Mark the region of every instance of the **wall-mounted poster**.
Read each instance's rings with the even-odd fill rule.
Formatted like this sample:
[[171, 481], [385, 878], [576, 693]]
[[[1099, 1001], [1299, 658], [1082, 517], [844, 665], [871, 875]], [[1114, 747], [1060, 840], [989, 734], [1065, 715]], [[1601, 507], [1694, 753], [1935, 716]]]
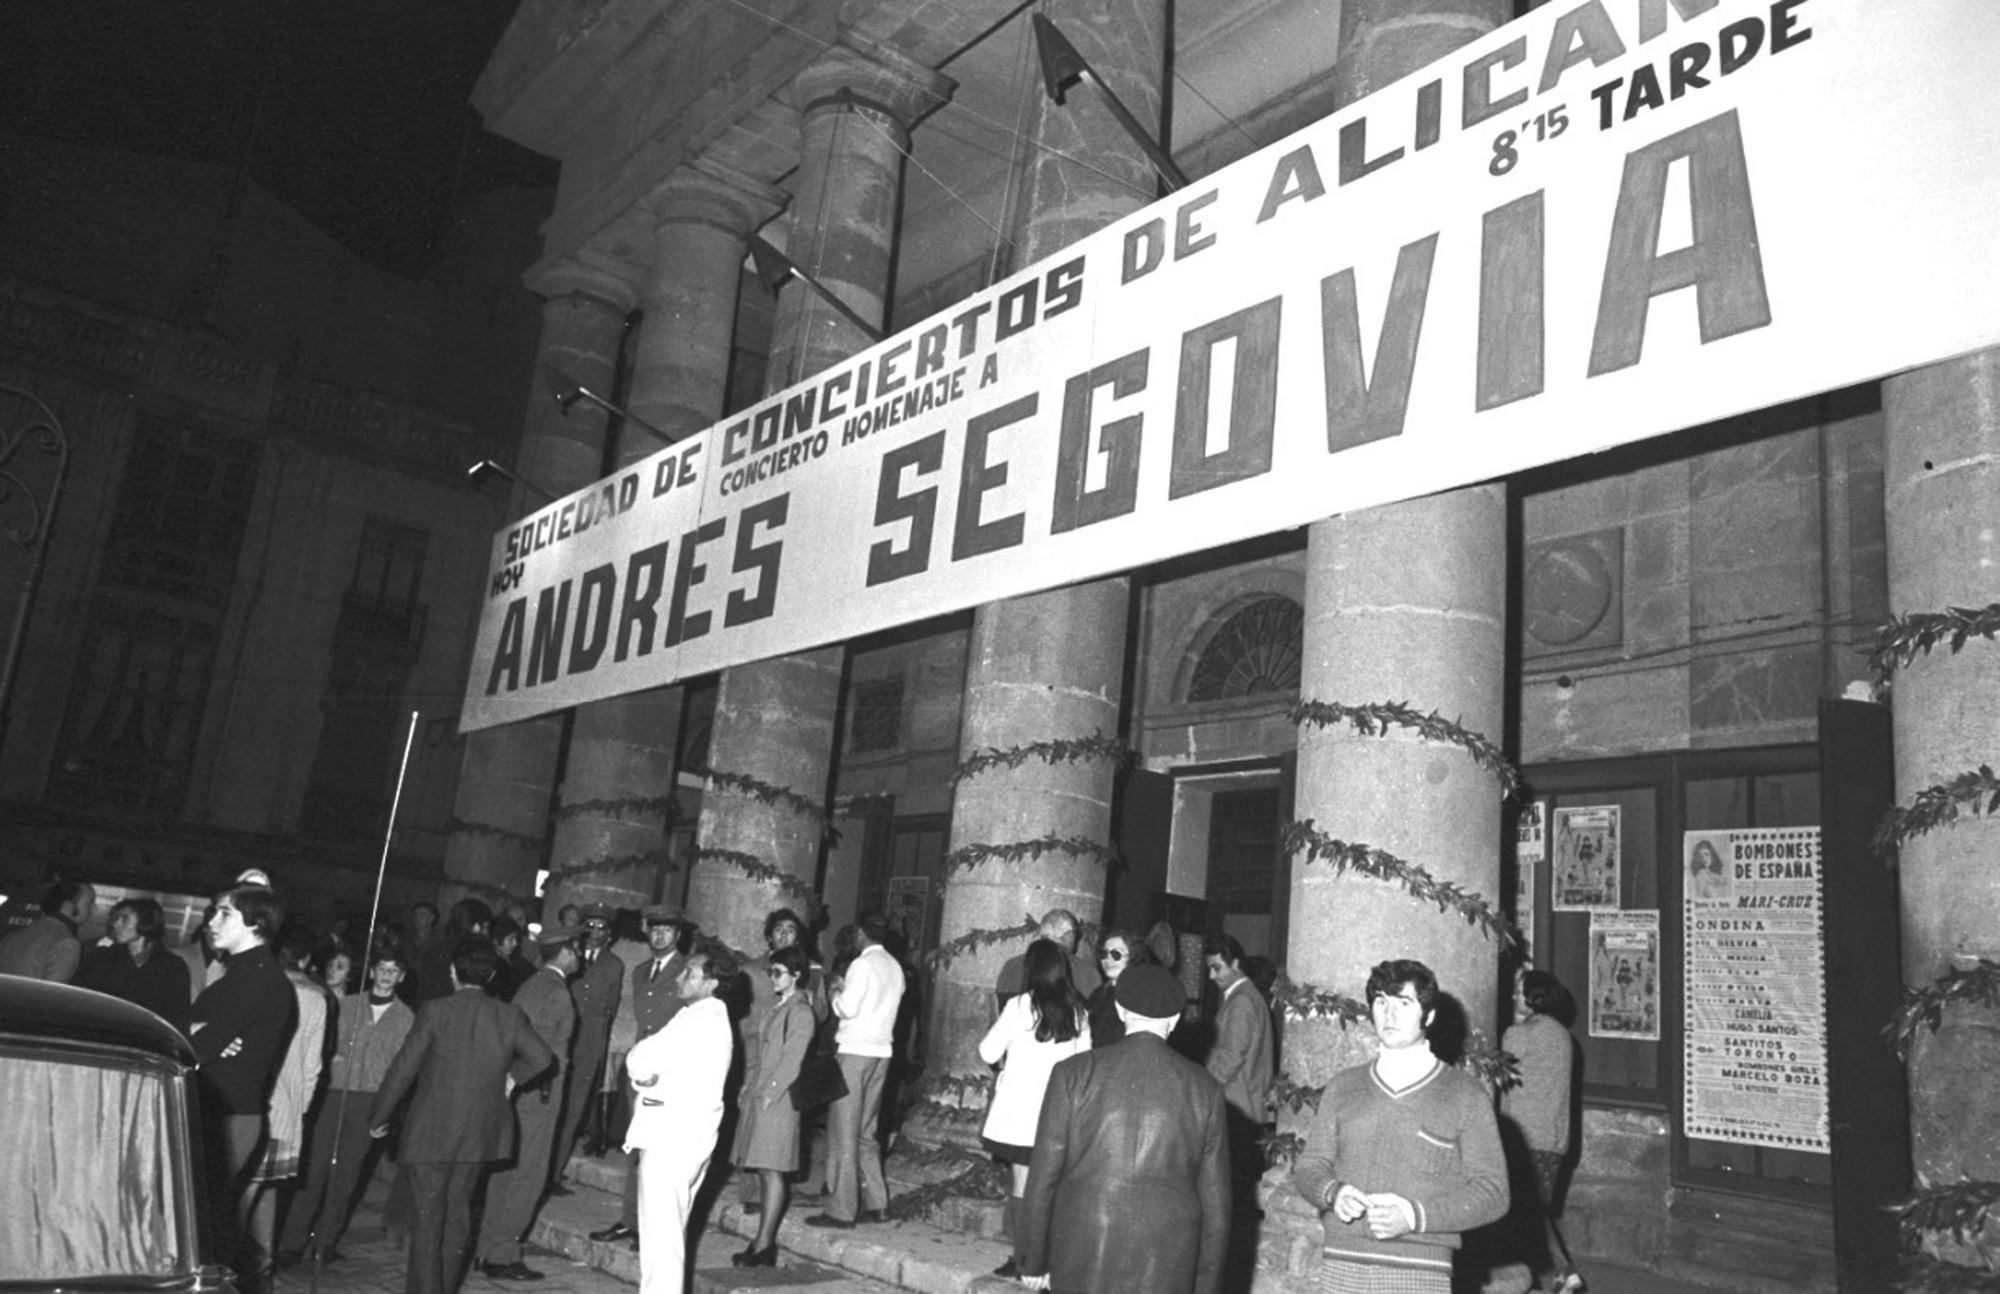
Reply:
[[1685, 833], [1683, 846], [1686, 967], [1684, 1124], [1687, 1136], [1823, 1153], [1829, 1148], [1822, 891], [1819, 827]]
[[1617, 911], [1620, 901], [1620, 807], [1613, 805], [1555, 809], [1553, 831], [1552, 907], [1554, 911]]
[[1590, 966], [1588, 1026], [1591, 1037], [1657, 1041], [1660, 1035], [1659, 966], [1660, 936], [1658, 910], [1637, 910], [1621, 912], [1592, 911], [1589, 932]]
[[1538, 874], [1546, 857], [1546, 801], [1532, 799], [1522, 807], [1517, 821], [1516, 882], [1513, 916], [1522, 941], [1522, 947], [1532, 962], [1535, 948], [1535, 902]]

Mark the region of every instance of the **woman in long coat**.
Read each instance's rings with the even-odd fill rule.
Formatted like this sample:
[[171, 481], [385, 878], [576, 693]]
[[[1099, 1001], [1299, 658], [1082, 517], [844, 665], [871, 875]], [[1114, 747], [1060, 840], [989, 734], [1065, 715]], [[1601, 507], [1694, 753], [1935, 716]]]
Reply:
[[775, 999], [759, 1024], [754, 1071], [746, 1075], [739, 1100], [740, 1120], [730, 1159], [740, 1169], [758, 1171], [763, 1194], [757, 1234], [748, 1248], [732, 1257], [737, 1266], [776, 1266], [776, 1236], [787, 1199], [787, 1174], [797, 1169], [799, 1156], [799, 1114], [792, 1104], [790, 1090], [799, 1073], [818, 1023], [802, 983], [809, 966], [805, 950], [794, 945], [772, 950], [767, 971]]

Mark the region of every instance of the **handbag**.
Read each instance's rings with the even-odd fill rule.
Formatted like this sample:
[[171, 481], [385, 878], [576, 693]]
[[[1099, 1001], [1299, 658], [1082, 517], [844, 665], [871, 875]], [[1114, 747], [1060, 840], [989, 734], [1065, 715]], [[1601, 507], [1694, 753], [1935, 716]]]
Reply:
[[848, 1087], [835, 1054], [824, 1051], [816, 1051], [804, 1057], [798, 1075], [788, 1089], [793, 1109], [804, 1112], [820, 1108], [848, 1094]]

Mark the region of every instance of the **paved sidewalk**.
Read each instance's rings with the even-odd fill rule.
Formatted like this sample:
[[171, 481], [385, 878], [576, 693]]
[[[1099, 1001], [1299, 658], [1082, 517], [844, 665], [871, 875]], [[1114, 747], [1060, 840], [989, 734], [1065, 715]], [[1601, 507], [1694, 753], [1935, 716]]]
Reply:
[[[817, 1208], [794, 1207], [780, 1229], [781, 1267], [737, 1270], [729, 1261], [754, 1232], [754, 1219], [744, 1217], [732, 1186], [717, 1193], [712, 1185], [704, 1194], [716, 1197], [696, 1250], [692, 1294], [728, 1294], [777, 1288], [796, 1289], [803, 1294], [1017, 1294], [1024, 1287], [990, 1274], [1009, 1253], [1003, 1242], [915, 1221], [887, 1222], [838, 1231], [804, 1227], [802, 1219]], [[461, 1294], [632, 1294], [639, 1277], [638, 1253], [630, 1244], [591, 1241], [588, 1234], [617, 1219], [623, 1160], [615, 1155], [600, 1161], [574, 1161], [578, 1183], [570, 1194], [549, 1199], [537, 1221], [526, 1263], [546, 1277], [536, 1282], [494, 1281], [470, 1269]], [[316, 1275], [303, 1266], [278, 1274], [278, 1294], [402, 1294], [405, 1251], [387, 1240], [380, 1228], [385, 1189], [377, 1184], [365, 1199], [343, 1245], [344, 1258]], [[1589, 1294], [1718, 1294], [1718, 1287], [1584, 1259]]]

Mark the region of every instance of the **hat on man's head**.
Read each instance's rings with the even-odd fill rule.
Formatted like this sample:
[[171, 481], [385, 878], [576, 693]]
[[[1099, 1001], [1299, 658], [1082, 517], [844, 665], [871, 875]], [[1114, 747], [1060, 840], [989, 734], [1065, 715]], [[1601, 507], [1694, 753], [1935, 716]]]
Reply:
[[1147, 964], [1133, 967], [1125, 971], [1115, 983], [1114, 1000], [1132, 1014], [1154, 1019], [1178, 1017], [1187, 999], [1182, 986], [1164, 967]]
[[605, 905], [592, 903], [583, 905], [579, 909], [579, 920], [585, 923], [596, 921], [608, 924], [614, 919], [614, 912]]
[[583, 933], [579, 927], [551, 925], [542, 929], [535, 937], [535, 942], [542, 947], [551, 947], [575, 942]]
[[644, 909], [642, 914], [643, 924], [648, 927], [656, 925], [678, 923], [681, 919], [680, 910], [669, 904], [654, 904]]

